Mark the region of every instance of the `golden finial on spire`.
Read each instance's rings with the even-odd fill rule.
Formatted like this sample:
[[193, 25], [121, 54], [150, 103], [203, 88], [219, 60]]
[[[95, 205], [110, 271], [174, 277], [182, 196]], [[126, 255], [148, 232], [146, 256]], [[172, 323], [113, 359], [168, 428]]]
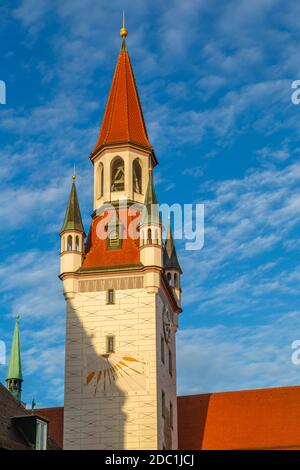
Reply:
[[72, 176], [72, 180], [75, 181], [76, 179], [76, 168], [74, 163], [73, 173]]
[[128, 33], [128, 31], [125, 26], [125, 14], [123, 10], [122, 26], [120, 30], [120, 35], [123, 40], [127, 37]]

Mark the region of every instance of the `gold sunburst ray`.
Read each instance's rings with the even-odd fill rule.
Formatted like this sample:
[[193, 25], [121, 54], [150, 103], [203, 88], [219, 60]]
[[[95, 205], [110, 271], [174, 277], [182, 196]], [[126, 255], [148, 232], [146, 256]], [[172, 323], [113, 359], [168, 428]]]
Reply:
[[[106, 393], [108, 386], [112, 386], [113, 382], [114, 384], [118, 378], [127, 379], [132, 375], [139, 375], [139, 376], [144, 374], [144, 367], [140, 370], [136, 367], [141, 366], [140, 367], [145, 365], [145, 362], [141, 360], [128, 355], [104, 354], [99, 357], [105, 362], [102, 362], [101, 367], [97, 371], [97, 368], [92, 371], [89, 371], [86, 378], [86, 384], [90, 385], [95, 378], [95, 393], [96, 395], [99, 386]], [[136, 364], [135, 368], [128, 364], [132, 364]]]

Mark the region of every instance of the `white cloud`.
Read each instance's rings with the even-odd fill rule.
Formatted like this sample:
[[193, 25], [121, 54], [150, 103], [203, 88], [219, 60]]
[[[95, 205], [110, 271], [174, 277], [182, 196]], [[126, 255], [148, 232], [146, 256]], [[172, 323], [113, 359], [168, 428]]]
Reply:
[[286, 312], [280, 316], [273, 316], [267, 321], [252, 327], [245, 327], [240, 324], [235, 326], [219, 324], [210, 328], [209, 327], [181, 330], [178, 335], [178, 354], [177, 352], [179, 394], [205, 393], [218, 391], [260, 388], [270, 386], [299, 384], [299, 368], [291, 362], [292, 351], [291, 344], [295, 339], [299, 339], [297, 331], [300, 331], [300, 311], [293, 312]]
[[50, 4], [48, 1], [42, 0], [23, 0], [17, 8], [12, 12], [15, 17], [22, 22], [24, 26], [28, 28], [31, 33], [37, 33], [41, 26], [41, 21], [46, 13], [48, 12]]
[[64, 303], [60, 283], [58, 279], [59, 269], [59, 259], [57, 255], [58, 250], [50, 251], [36, 251], [19, 252], [6, 258], [0, 265], [0, 273], [1, 277], [0, 290], [3, 294], [10, 296], [10, 303], [11, 315], [20, 314], [31, 323], [35, 320], [37, 323], [39, 318], [46, 320], [59, 316], [64, 308]]
[[[20, 327], [24, 382], [23, 391], [23, 399], [29, 403], [34, 396], [40, 406], [50, 400], [54, 403], [63, 404], [64, 341], [65, 337], [65, 302], [62, 290], [61, 282], [58, 278], [59, 266], [58, 250], [50, 251], [40, 251], [36, 250], [15, 254], [7, 257], [0, 265], [0, 271], [1, 279], [0, 288], [2, 303], [3, 317], [1, 327], [6, 324], [11, 326], [4, 330], [4, 339], [7, 345], [7, 354], [9, 354], [13, 327], [11, 318], [20, 315]], [[4, 376], [6, 366], [1, 369]], [[52, 391], [55, 386], [56, 393]]]
[[[181, 252], [181, 259], [184, 270], [183, 285], [184, 305], [196, 305], [200, 298], [202, 321], [213, 312], [219, 315], [246, 313], [265, 310], [269, 312], [280, 307], [279, 296], [289, 293], [292, 297], [288, 301], [293, 302], [298, 292], [298, 285], [294, 281], [298, 268], [292, 264], [288, 268], [283, 262], [286, 247], [291, 251], [291, 245], [286, 245], [300, 221], [299, 207], [300, 201], [296, 191], [300, 181], [300, 166], [297, 161], [283, 168], [270, 167], [251, 171], [242, 178], [218, 182], [206, 182], [212, 194], [205, 202], [205, 244], [200, 252]], [[261, 269], [265, 265], [270, 267], [270, 259], [263, 260], [268, 255], [278, 269]], [[270, 304], [268, 294], [273, 291], [277, 301]]]

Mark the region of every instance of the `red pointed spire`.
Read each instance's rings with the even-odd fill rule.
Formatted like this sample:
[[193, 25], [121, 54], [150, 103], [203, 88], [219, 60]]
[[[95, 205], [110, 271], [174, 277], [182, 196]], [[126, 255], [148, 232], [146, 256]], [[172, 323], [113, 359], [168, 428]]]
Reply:
[[147, 133], [137, 89], [131, 64], [128, 52], [126, 48], [124, 41], [118, 59], [111, 87], [100, 132], [97, 143], [92, 153], [106, 145], [127, 143], [131, 143], [152, 150]]

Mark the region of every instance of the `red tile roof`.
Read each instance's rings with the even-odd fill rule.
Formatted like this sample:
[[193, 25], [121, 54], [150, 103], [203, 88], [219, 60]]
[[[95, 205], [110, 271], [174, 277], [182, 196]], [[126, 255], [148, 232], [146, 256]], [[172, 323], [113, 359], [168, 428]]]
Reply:
[[[5, 386], [0, 383], [0, 449], [21, 450], [33, 450], [29, 444], [13, 423], [12, 418], [24, 416], [31, 416], [32, 414], [31, 410], [26, 409], [23, 404], [15, 399]], [[62, 446], [57, 443], [57, 441], [53, 440], [50, 431], [48, 438], [47, 448], [50, 450], [59, 450]], [[40, 416], [39, 410], [35, 410], [35, 415]], [[59, 425], [63, 430], [63, 422], [61, 421]], [[47, 418], [47, 416], [41, 416]]]
[[179, 449], [225, 449], [300, 449], [300, 386], [286, 387], [252, 390], [185, 396], [178, 397], [178, 411]]
[[[214, 449], [218, 450], [241, 449], [300, 449], [300, 386], [228, 392], [183, 396], [178, 396], [178, 434], [180, 450], [207, 450]], [[49, 420], [49, 436], [62, 447], [63, 431], [63, 407], [57, 408], [47, 408], [35, 410], [38, 414]]]
[[[103, 214], [93, 219], [87, 243], [86, 250], [83, 261], [82, 268], [95, 268], [99, 267], [103, 268], [116, 267], [124, 267], [130, 265], [138, 265], [140, 261], [139, 239], [135, 240], [129, 236], [123, 239], [121, 248], [110, 249], [107, 245], [107, 239], [101, 239], [97, 234], [97, 230], [98, 224], [105, 219], [107, 220], [108, 216], [107, 211]], [[127, 209], [119, 211], [119, 219], [121, 224], [123, 219], [125, 223], [129, 225], [137, 216], [127, 216]]]
[[47, 419], [49, 423], [48, 432], [50, 437], [62, 448], [63, 446], [63, 429], [64, 411], [64, 407], [53, 407], [51, 408], [45, 408], [35, 409], [35, 413]]
[[12, 423], [11, 419], [15, 416], [29, 415], [30, 413], [24, 406], [22, 403], [18, 402], [6, 388], [5, 386], [0, 383], [0, 449], [22, 450], [31, 448], [23, 437]]
[[148, 149], [152, 149], [148, 137], [142, 111], [137, 89], [131, 64], [128, 52], [125, 50], [121, 50], [118, 59], [112, 83], [98, 140], [93, 152], [102, 146], [110, 144], [130, 143], [138, 145]]

